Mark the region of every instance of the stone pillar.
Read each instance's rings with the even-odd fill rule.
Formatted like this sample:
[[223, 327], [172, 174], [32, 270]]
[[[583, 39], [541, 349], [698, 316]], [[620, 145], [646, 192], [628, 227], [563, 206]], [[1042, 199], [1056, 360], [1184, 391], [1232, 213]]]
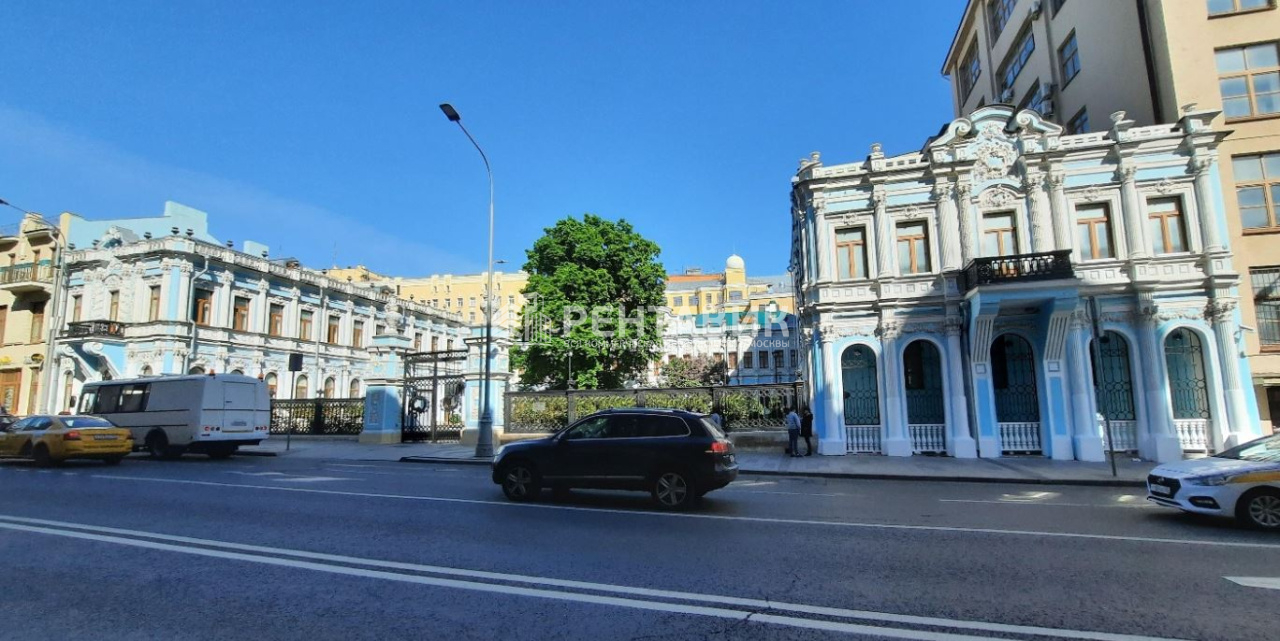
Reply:
[[1143, 458], [1162, 463], [1183, 460], [1182, 447], [1174, 429], [1172, 406], [1169, 401], [1167, 366], [1163, 347], [1157, 339], [1159, 320], [1150, 292], [1142, 292], [1139, 298], [1141, 320], [1139, 327], [1142, 364], [1146, 365], [1146, 373], [1141, 377], [1145, 390], [1147, 425], [1147, 432], [1141, 440], [1147, 445], [1140, 453]]
[[1064, 189], [1065, 176], [1063, 172], [1051, 172], [1048, 176], [1048, 182], [1050, 189], [1050, 197], [1049, 202], [1055, 237], [1054, 248], [1061, 250], [1074, 248], [1074, 217], [1067, 200]]
[[[459, 438], [462, 445], [475, 446], [479, 431], [479, 420], [484, 407], [482, 395], [484, 371], [484, 327], [471, 328], [471, 336], [463, 340], [469, 352], [464, 372], [465, 386], [463, 405], [463, 429]], [[493, 350], [489, 353], [491, 371], [489, 399], [493, 417], [493, 444], [495, 448], [500, 445], [505, 423], [504, 401], [507, 385], [510, 377], [508, 364], [510, 340], [505, 329], [493, 326]]]
[[373, 346], [369, 348], [370, 358], [369, 375], [366, 379], [366, 390], [362, 433], [359, 438], [361, 443], [385, 444], [401, 442], [403, 363], [402, 356], [409, 349], [401, 337], [384, 336], [375, 338]]
[[1099, 431], [1093, 400], [1095, 389], [1092, 383], [1092, 362], [1089, 354], [1091, 333], [1087, 325], [1088, 319], [1077, 316], [1068, 341], [1068, 362], [1067, 366], [1070, 376], [1074, 450], [1076, 459], [1084, 461], [1106, 461], [1104, 441]]
[[1045, 173], [1038, 171], [1027, 171], [1024, 180], [1024, 189], [1027, 196], [1029, 207], [1029, 217], [1031, 224], [1032, 247], [1034, 252], [1045, 252], [1052, 251], [1054, 246], [1052, 226], [1049, 219], [1049, 205], [1045, 189]]
[[1126, 158], [1120, 162], [1118, 173], [1121, 183], [1122, 208], [1125, 226], [1128, 255], [1132, 259], [1149, 257], [1151, 253], [1149, 247], [1146, 236], [1147, 221], [1141, 203], [1141, 199], [1136, 186], [1135, 177], [1137, 169], [1132, 160]]
[[896, 276], [896, 263], [893, 250], [894, 240], [894, 230], [886, 209], [886, 196], [883, 186], [874, 186], [872, 192], [871, 201], [874, 207], [874, 214], [877, 226], [876, 239], [878, 272], [876, 277], [883, 278]]
[[947, 450], [949, 455], [956, 458], [975, 458], [977, 454], [976, 442], [970, 434], [968, 416], [968, 403], [962, 363], [962, 350], [960, 335], [964, 320], [959, 317], [948, 317], [945, 328], [946, 338], [947, 392], [949, 396], [948, 410], [949, 432], [947, 440]]
[[960, 242], [961, 260], [962, 268], [972, 261], [976, 256], [974, 244], [974, 227], [977, 223], [976, 214], [971, 201], [972, 185], [968, 182], [962, 181], [956, 184], [955, 192], [958, 203], [958, 226]]
[[882, 453], [889, 456], [912, 456], [913, 446], [906, 429], [907, 420], [904, 397], [902, 391], [901, 359], [898, 353], [898, 344], [901, 332], [901, 323], [893, 320], [882, 320], [880, 328], [882, 370], [884, 373], [882, 377], [885, 401], [885, 411], [882, 417], [883, 426]]
[[933, 196], [938, 210], [939, 224], [939, 244], [941, 248], [943, 271], [955, 271], [962, 268], [959, 232], [959, 218], [956, 205], [953, 199], [953, 185], [944, 181], [939, 181], [934, 185]]
[[815, 417], [819, 422], [819, 455], [845, 455], [848, 451], [847, 437], [842, 418], [842, 385], [840, 384], [839, 355], [835, 353], [834, 344], [835, 337], [829, 327], [818, 332], [816, 338], [820, 355], [820, 361], [816, 366], [819, 370], [821, 385], [820, 393], [815, 395], [823, 405], [815, 410]]
[[1223, 240], [1223, 231], [1219, 228], [1217, 212], [1213, 198], [1214, 188], [1211, 172], [1215, 164], [1214, 158], [1202, 151], [1193, 157], [1192, 166], [1194, 173], [1194, 190], [1200, 225], [1202, 232], [1205, 252], [1221, 252], [1227, 250]]
[[1229, 448], [1248, 440], [1253, 432], [1247, 428], [1252, 424], [1238, 366], [1243, 357], [1237, 345], [1236, 337], [1239, 327], [1235, 320], [1236, 300], [1228, 298], [1218, 298], [1211, 302], [1208, 310], [1216, 340], [1219, 370], [1221, 374], [1220, 384], [1225, 398], [1226, 421], [1215, 420], [1215, 432], [1222, 440], [1222, 448]]

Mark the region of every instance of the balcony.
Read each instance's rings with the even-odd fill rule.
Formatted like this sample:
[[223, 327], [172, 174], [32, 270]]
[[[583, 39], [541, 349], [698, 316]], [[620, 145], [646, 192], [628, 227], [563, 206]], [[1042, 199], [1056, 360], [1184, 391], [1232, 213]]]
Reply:
[[1075, 274], [1071, 261], [1071, 250], [1056, 250], [1056, 251], [992, 257], [975, 258], [964, 270], [965, 289], [969, 290], [979, 286], [1074, 278]]
[[71, 322], [63, 333], [63, 338], [95, 338], [100, 337], [123, 338], [126, 324], [114, 321], [95, 320], [89, 321]]
[[30, 263], [0, 267], [0, 290], [8, 291], [15, 294], [51, 290], [55, 275], [55, 268], [51, 263], [43, 262], [38, 264]]

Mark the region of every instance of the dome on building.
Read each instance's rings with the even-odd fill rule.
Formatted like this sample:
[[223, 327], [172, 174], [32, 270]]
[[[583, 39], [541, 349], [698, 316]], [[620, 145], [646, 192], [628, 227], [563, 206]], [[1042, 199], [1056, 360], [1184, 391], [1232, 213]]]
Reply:
[[744, 260], [739, 256], [733, 253], [726, 261], [726, 269], [735, 270], [741, 270], [745, 269], [745, 265]]

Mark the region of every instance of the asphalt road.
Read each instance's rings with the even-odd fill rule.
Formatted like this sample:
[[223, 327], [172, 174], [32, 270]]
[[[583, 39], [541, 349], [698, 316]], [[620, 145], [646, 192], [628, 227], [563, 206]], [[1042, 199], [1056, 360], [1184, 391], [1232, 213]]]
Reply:
[[1280, 537], [1149, 506], [1133, 489], [749, 477], [708, 496], [700, 512], [672, 515], [653, 512], [644, 495], [578, 492], [564, 502], [508, 504], [482, 467], [242, 457], [220, 462], [192, 456], [173, 463], [130, 458], [117, 468], [87, 462], [44, 471], [16, 461], [0, 465], [0, 639], [825, 639], [880, 638], [958, 641], [965, 639], [1280, 639], [1280, 590], [1240, 585], [1224, 577], [1280, 577]]

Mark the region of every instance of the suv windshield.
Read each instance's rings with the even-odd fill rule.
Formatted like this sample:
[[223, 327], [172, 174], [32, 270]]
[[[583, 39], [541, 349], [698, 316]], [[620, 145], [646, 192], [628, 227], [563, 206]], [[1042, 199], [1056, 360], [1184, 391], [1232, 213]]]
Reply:
[[1219, 458], [1264, 462], [1275, 462], [1280, 463], [1280, 434], [1275, 434], [1234, 447], [1213, 456]]

